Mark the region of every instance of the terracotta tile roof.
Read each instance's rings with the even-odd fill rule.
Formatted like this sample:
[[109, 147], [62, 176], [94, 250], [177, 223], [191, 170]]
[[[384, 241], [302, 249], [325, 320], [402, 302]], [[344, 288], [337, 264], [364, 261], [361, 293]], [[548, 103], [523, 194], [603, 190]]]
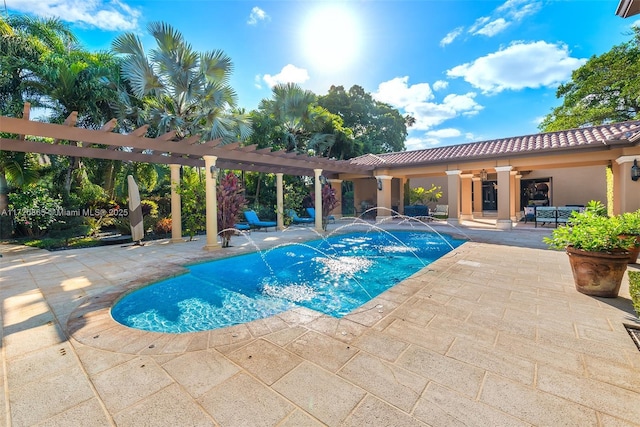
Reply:
[[519, 156], [540, 153], [550, 153], [554, 151], [568, 150], [611, 145], [623, 143], [640, 138], [640, 120], [638, 120], [562, 131], [521, 136], [419, 150], [389, 153], [375, 155], [369, 154], [351, 159], [352, 164], [375, 166], [398, 166], [428, 163], [441, 163], [453, 160], [465, 160], [511, 156]]

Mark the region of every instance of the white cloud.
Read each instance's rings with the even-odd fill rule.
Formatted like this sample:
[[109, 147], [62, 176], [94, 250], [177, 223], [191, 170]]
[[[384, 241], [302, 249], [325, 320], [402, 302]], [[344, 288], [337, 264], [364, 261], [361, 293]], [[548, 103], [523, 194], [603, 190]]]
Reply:
[[445, 128], [443, 129], [435, 130], [426, 132], [426, 135], [431, 137], [440, 138], [449, 138], [461, 136], [463, 134], [458, 129], [452, 128]]
[[421, 138], [417, 137], [409, 137], [405, 142], [405, 146], [408, 151], [421, 150], [421, 149], [429, 148], [429, 146], [439, 145], [440, 140], [436, 138], [424, 137]]
[[433, 98], [433, 93], [428, 83], [421, 83], [410, 86], [408, 84], [408, 76], [397, 77], [389, 81], [379, 84], [378, 89], [372, 96], [377, 100], [381, 102], [387, 103], [395, 107], [402, 107], [414, 103], [429, 100]]
[[446, 89], [448, 86], [448, 81], [443, 80], [439, 80], [435, 82], [432, 84], [433, 90], [438, 91]]
[[427, 130], [442, 123], [447, 120], [464, 115], [470, 116], [478, 113], [483, 108], [475, 100], [476, 93], [469, 93], [461, 95], [455, 94], [446, 95], [441, 103], [433, 102], [434, 95], [428, 83], [421, 83], [413, 85], [408, 84], [409, 77], [397, 77], [389, 81], [379, 84], [377, 92], [372, 93], [373, 98], [381, 102], [387, 103], [407, 114], [413, 115], [417, 122], [412, 126], [411, 130]]
[[255, 25], [260, 21], [270, 21], [270, 16], [262, 9], [256, 6], [252, 8], [250, 15], [247, 21], [248, 26], [249, 25]]
[[443, 47], [451, 43], [464, 31], [464, 27], [457, 27], [446, 35], [440, 42], [440, 46]]
[[482, 27], [474, 32], [474, 36], [479, 34], [491, 37], [501, 32], [511, 24], [503, 18], [499, 18], [492, 21]]
[[291, 64], [288, 64], [282, 68], [279, 74], [274, 75], [266, 74], [262, 77], [264, 81], [269, 87], [273, 87], [280, 83], [296, 83], [300, 84], [306, 82], [310, 78], [308, 73], [306, 69], [299, 68]]
[[[499, 6], [488, 16], [484, 16], [477, 18], [473, 24], [467, 29], [468, 33], [475, 36], [480, 35], [492, 37], [502, 32], [507, 28], [521, 21], [525, 18], [538, 12], [542, 6], [541, 0], [508, 0]], [[454, 41], [464, 31], [464, 27], [457, 27], [443, 38], [440, 42], [440, 46], [444, 47]]]
[[479, 113], [484, 108], [475, 101], [476, 93], [468, 93], [463, 95], [453, 94], [447, 95], [444, 99], [442, 103], [426, 102], [421, 102], [412, 104], [405, 106], [404, 110], [409, 114], [416, 118], [416, 123], [411, 128], [415, 130], [428, 130], [448, 120], [461, 116], [471, 116]]
[[516, 42], [506, 48], [479, 58], [471, 62], [457, 66], [447, 71], [449, 77], [461, 77], [473, 86], [480, 89], [485, 93], [498, 93], [505, 90], [518, 90], [526, 88], [553, 87], [569, 79], [573, 70], [585, 63], [586, 59], [572, 58], [566, 45], [558, 44], [552, 44], [542, 41], [532, 43]]
[[24, 13], [46, 18], [58, 18], [64, 21], [112, 31], [127, 31], [136, 29], [138, 25], [138, 20], [141, 15], [140, 9], [131, 7], [119, 0], [88, 0], [84, 1], [72, 0], [6, 0], [7, 8]]

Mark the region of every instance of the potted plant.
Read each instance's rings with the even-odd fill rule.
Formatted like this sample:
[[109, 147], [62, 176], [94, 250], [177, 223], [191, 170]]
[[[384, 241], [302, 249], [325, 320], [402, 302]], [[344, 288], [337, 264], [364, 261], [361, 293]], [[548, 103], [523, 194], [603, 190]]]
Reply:
[[633, 212], [620, 213], [619, 218], [622, 228], [621, 232], [623, 237], [628, 237], [633, 238], [633, 244], [628, 249], [630, 254], [628, 263], [635, 263], [640, 253], [640, 210]]
[[623, 228], [620, 218], [603, 215], [601, 210], [588, 208], [583, 212], [577, 212], [573, 213], [566, 226], [561, 226], [553, 230], [551, 237], [545, 237], [544, 242], [554, 249], [566, 249], [572, 269], [576, 288], [579, 292], [589, 295], [603, 297], [617, 297], [624, 274], [626, 270], [629, 256], [628, 250], [635, 238], [621, 236]]

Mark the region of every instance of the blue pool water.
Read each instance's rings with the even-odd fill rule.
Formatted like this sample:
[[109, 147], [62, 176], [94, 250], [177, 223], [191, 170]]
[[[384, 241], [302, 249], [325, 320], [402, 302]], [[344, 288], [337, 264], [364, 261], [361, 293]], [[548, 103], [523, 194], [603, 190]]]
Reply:
[[460, 245], [463, 241], [432, 233], [405, 231], [373, 232], [341, 235], [302, 244], [289, 244], [269, 250], [188, 266], [189, 273], [149, 285], [126, 295], [116, 303], [111, 312], [115, 320], [130, 327], [157, 332], [180, 333], [214, 329], [265, 318], [300, 305], [336, 317], [342, 317]]

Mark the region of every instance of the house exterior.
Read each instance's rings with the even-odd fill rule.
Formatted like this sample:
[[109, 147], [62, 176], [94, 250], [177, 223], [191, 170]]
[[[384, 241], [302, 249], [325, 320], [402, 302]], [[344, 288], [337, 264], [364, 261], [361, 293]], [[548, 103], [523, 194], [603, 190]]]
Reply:
[[[404, 185], [408, 181], [411, 188], [419, 187], [430, 188], [432, 184], [442, 187], [443, 196], [438, 203], [449, 205], [449, 222], [456, 224], [461, 220], [488, 217], [496, 218], [497, 228], [509, 228], [522, 217], [525, 206], [546, 204], [551, 206], [584, 205], [591, 200], [606, 201], [612, 199], [614, 213], [640, 210], [640, 181], [630, 179], [635, 162], [640, 162], [640, 120], [554, 132], [520, 136], [421, 150], [373, 155], [369, 154], [350, 160], [355, 165], [373, 167], [373, 175], [340, 174], [340, 180], [349, 180], [354, 182], [354, 202], [356, 206], [376, 206], [378, 219], [392, 215], [392, 209], [403, 213]], [[608, 191], [612, 191], [612, 197], [608, 199]]]

